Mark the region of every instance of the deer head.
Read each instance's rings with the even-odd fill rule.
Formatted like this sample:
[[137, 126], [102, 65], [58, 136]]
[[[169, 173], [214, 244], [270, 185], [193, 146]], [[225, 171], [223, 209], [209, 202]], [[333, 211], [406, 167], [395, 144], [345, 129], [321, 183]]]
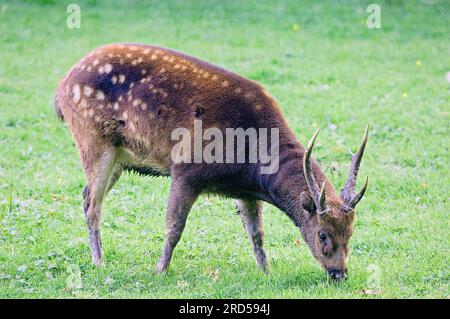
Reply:
[[340, 280], [346, 278], [348, 258], [348, 243], [353, 231], [353, 224], [356, 206], [365, 193], [368, 185], [368, 178], [366, 178], [365, 183], [361, 190], [355, 194], [355, 186], [359, 168], [364, 151], [368, 138], [369, 125], [367, 127], [358, 152], [352, 156], [348, 177], [340, 193], [340, 197], [334, 196], [327, 197], [327, 189], [332, 191], [332, 186], [325, 178], [319, 189], [314, 175], [311, 160], [311, 155], [319, 130], [316, 131], [306, 148], [303, 160], [303, 167], [304, 175], [309, 192], [306, 191], [301, 193], [301, 202], [304, 210], [307, 211], [307, 230], [305, 233], [305, 238], [313, 254], [333, 279]]

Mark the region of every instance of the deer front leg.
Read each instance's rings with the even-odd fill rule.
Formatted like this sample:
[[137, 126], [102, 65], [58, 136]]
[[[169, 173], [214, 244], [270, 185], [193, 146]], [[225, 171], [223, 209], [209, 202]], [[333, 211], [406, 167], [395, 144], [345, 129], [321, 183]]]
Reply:
[[163, 247], [163, 251], [156, 269], [156, 273], [160, 274], [167, 271], [174, 250], [182, 235], [189, 212], [198, 195], [198, 193], [193, 190], [185, 180], [174, 178], [171, 185], [169, 196], [166, 220], [166, 236]]
[[250, 240], [252, 244], [256, 259], [257, 266], [265, 272], [268, 272], [267, 258], [263, 247], [263, 243], [264, 235], [262, 221], [262, 202], [258, 200], [241, 199], [236, 201], [239, 214], [242, 220], [245, 229]]

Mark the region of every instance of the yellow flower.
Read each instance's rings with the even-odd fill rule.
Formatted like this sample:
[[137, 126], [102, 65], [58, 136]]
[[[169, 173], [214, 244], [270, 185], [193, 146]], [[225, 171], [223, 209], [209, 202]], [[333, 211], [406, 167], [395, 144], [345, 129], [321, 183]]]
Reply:
[[416, 64], [419, 68], [422, 64], [421, 60], [416, 60]]
[[296, 32], [298, 32], [300, 29], [300, 25], [296, 23], [292, 24], [292, 30]]
[[405, 98], [408, 97], [408, 93], [407, 92], [403, 92], [402, 96]]

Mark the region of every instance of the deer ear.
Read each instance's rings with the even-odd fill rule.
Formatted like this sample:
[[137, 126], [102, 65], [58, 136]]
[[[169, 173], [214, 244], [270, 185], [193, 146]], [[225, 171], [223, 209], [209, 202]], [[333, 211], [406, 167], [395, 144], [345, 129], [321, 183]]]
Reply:
[[300, 194], [300, 198], [301, 202], [303, 208], [310, 213], [313, 213], [315, 208], [313, 200], [309, 192], [305, 191], [304, 191]]

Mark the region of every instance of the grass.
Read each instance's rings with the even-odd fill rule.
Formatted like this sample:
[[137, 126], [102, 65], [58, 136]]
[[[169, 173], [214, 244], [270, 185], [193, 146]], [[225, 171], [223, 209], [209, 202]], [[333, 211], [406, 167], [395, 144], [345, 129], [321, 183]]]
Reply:
[[[74, 1], [0, 1], [0, 298], [50, 297], [213, 298], [449, 298], [449, 140], [450, 88], [446, 75], [450, 71], [449, 2], [444, 0], [410, 1], [377, 1], [381, 7], [382, 29], [368, 29], [365, 24], [367, 1], [151, 1], [79, 1], [82, 15], [81, 29], [67, 29], [66, 24], [66, 5]], [[263, 84], [277, 99], [290, 125], [302, 143], [306, 143], [317, 126], [323, 127], [314, 154], [336, 187], [343, 185], [349, 160], [348, 149], [356, 149], [366, 122], [372, 123], [372, 130], [360, 176], [370, 175], [369, 191], [359, 206], [355, 233], [351, 240], [350, 279], [338, 286], [329, 281], [303, 242], [294, 244], [301, 236], [285, 215], [270, 205], [264, 207], [266, 244], [271, 273], [265, 276], [256, 269], [251, 248], [231, 200], [202, 197], [195, 205], [167, 276], [156, 276], [154, 271], [162, 246], [169, 180], [125, 175], [109, 195], [104, 206], [102, 226], [106, 266], [98, 269], [91, 265], [81, 195], [85, 181], [70, 133], [54, 116], [53, 101], [57, 82], [73, 64], [90, 50], [102, 44], [119, 41], [152, 43], [176, 49], [222, 66]], [[372, 290], [379, 277], [378, 294], [364, 294], [364, 290]]]

